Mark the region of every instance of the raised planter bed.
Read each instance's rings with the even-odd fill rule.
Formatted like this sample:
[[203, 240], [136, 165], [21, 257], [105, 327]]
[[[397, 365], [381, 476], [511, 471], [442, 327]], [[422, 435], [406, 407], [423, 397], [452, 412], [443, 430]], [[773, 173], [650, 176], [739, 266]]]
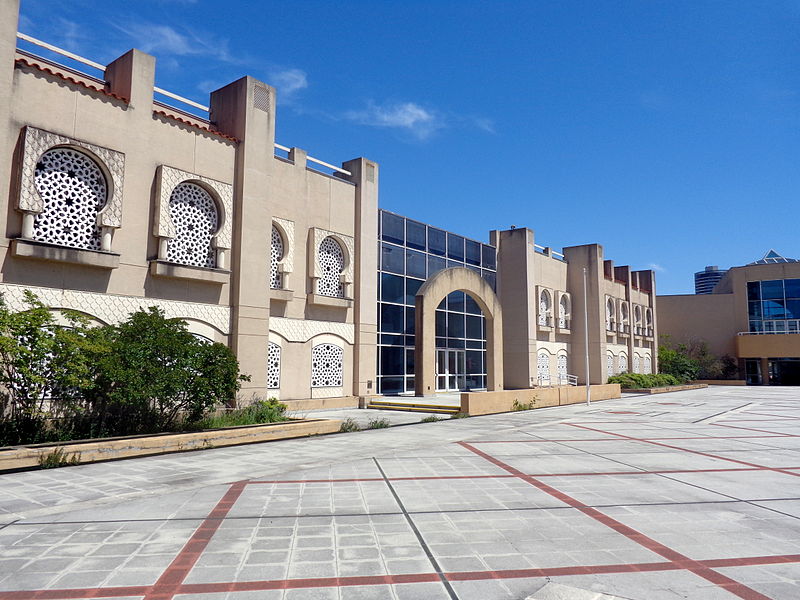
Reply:
[[194, 432], [168, 433], [75, 441], [0, 448], [0, 472], [37, 467], [41, 458], [60, 448], [67, 460], [75, 456], [79, 464], [133, 457], [246, 444], [275, 440], [310, 436], [339, 432], [341, 420], [315, 419], [304, 419], [259, 425], [250, 425]]
[[670, 386], [649, 388], [633, 389], [627, 389], [621, 390], [625, 393], [652, 394], [658, 394], [672, 392], [683, 391], [707, 388], [708, 384], [686, 384], [684, 385]]

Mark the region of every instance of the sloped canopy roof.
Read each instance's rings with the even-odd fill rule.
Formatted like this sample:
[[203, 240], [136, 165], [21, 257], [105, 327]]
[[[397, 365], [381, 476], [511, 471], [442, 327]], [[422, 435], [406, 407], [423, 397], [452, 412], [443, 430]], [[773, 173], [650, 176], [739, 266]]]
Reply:
[[756, 261], [749, 263], [749, 265], [767, 264], [782, 263], [789, 263], [800, 262], [798, 259], [787, 258], [777, 253], [774, 249], [770, 249], [762, 258]]

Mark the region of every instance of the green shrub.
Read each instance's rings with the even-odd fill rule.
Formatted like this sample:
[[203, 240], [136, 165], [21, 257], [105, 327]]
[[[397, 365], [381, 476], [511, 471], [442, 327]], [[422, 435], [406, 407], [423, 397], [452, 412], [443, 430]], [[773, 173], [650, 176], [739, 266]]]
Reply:
[[66, 466], [72, 466], [80, 464], [80, 453], [73, 453], [69, 456], [62, 448], [58, 447], [45, 454], [40, 455], [38, 459], [39, 467], [43, 469], [54, 468]]
[[340, 428], [340, 432], [353, 432], [360, 431], [361, 428], [356, 421], [352, 418], [349, 417], [342, 421]]
[[468, 413], [464, 412], [456, 412], [458, 413], [454, 413], [451, 417], [453, 419], [458, 419], [471, 417]]
[[619, 383], [622, 389], [641, 389], [657, 387], [665, 387], [674, 385], [678, 385], [682, 382], [671, 375], [662, 373], [656, 374], [623, 373], [608, 378], [608, 383]]
[[438, 422], [442, 420], [444, 420], [443, 419], [435, 415], [430, 415], [425, 417], [420, 420], [420, 423], [425, 423]]
[[250, 405], [206, 417], [194, 423], [187, 423], [187, 429], [209, 429], [281, 422], [289, 419], [285, 414], [287, 406], [276, 399], [271, 398], [267, 400], [257, 400]]
[[526, 403], [521, 403], [516, 399], [515, 399], [512, 406], [512, 411], [523, 411], [530, 410], [534, 408], [534, 401]]
[[389, 428], [391, 424], [389, 420], [385, 418], [381, 417], [376, 417], [368, 421], [367, 428], [370, 429], [374, 429]]
[[685, 344], [681, 344], [674, 348], [669, 345], [668, 338], [662, 337], [662, 345], [659, 346], [658, 365], [659, 373], [671, 375], [683, 383], [697, 378], [701, 370], [701, 361], [689, 355], [689, 350]]

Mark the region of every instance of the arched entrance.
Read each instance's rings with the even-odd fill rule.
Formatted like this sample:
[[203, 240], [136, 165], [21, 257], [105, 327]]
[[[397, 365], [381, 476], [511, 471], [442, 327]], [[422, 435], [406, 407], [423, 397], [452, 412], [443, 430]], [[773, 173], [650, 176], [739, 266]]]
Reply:
[[458, 291], [465, 292], [478, 304], [485, 318], [486, 340], [486, 367], [487, 373], [486, 388], [490, 391], [503, 390], [502, 343], [502, 317], [499, 299], [485, 280], [472, 270], [461, 267], [444, 269], [427, 280], [419, 289], [415, 298], [415, 395], [420, 396], [434, 393], [436, 389], [436, 309], [451, 292]]

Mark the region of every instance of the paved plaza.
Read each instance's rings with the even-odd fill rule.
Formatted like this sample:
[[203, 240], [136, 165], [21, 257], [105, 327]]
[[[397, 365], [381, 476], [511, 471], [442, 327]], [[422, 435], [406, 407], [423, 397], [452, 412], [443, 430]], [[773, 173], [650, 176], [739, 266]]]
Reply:
[[66, 599], [187, 600], [371, 599], [468, 600], [618, 597], [640, 600], [795, 599], [800, 598], [800, 395], [798, 388], [717, 388], [624, 399], [600, 403], [428, 423], [361, 432], [0, 476], [0, 600]]

